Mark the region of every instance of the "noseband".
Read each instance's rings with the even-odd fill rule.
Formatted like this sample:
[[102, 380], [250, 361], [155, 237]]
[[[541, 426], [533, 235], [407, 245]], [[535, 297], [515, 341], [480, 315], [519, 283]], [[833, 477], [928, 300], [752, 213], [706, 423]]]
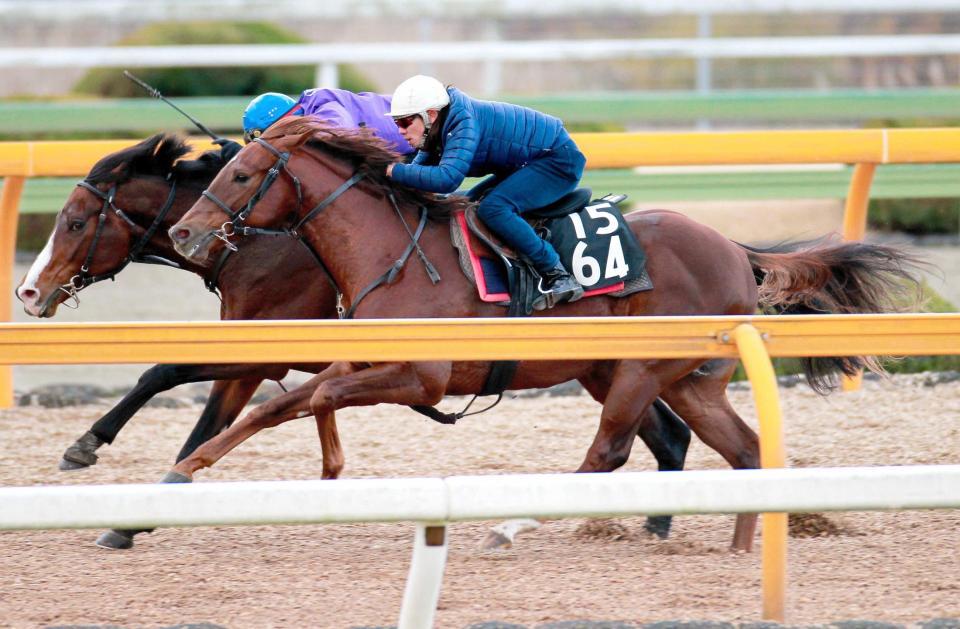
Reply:
[[90, 192], [103, 201], [98, 217], [96, 230], [79, 273], [73, 276], [67, 284], [60, 286], [59, 290], [65, 292], [74, 302], [73, 309], [79, 306], [78, 292], [94, 283], [108, 279], [112, 280], [131, 262], [158, 264], [179, 268], [180, 265], [159, 256], [140, 256], [141, 252], [159, 228], [174, 202], [176, 193], [176, 180], [172, 178], [169, 195], [154, 221], [146, 230], [117, 268], [109, 272], [101, 274], [91, 274], [89, 270], [106, 222], [108, 211], [112, 211], [132, 228], [136, 230], [142, 229], [121, 209], [115, 205], [114, 201], [117, 189], [115, 182], [107, 192], [102, 191], [86, 179], [75, 184]]

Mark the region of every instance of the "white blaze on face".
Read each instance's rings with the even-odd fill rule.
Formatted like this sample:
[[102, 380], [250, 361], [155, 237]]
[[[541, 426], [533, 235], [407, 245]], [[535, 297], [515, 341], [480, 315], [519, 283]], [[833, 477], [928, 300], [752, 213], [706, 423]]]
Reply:
[[36, 289], [36, 283], [50, 261], [52, 257], [54, 235], [52, 232], [46, 244], [31, 266], [21, 287], [23, 289]]

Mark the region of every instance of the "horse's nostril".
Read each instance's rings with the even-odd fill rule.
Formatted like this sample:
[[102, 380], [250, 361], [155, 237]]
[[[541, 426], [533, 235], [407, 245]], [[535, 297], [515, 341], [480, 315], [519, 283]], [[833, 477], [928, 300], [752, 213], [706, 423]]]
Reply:
[[190, 229], [181, 228], [174, 231], [174, 236], [176, 240], [180, 241], [184, 241], [188, 239], [190, 235]]
[[38, 290], [21, 288], [16, 292], [22, 301], [32, 300], [36, 300], [39, 295]]

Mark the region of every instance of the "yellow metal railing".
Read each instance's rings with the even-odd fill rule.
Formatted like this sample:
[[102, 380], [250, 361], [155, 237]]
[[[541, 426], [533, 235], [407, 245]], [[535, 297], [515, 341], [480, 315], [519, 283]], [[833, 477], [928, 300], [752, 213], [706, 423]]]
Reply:
[[[916, 314], [912, 315], [864, 315], [478, 319], [367, 320], [347, 321], [241, 321], [186, 323], [0, 324], [0, 364], [36, 364], [171, 362], [248, 362], [440, 360], [635, 358], [740, 357], [751, 382], [760, 426], [761, 467], [785, 467], [786, 461], [777, 384], [770, 357], [884, 354], [913, 355], [960, 354], [960, 314]], [[765, 620], [784, 622], [787, 581], [787, 513], [762, 514], [762, 613]]]
[[[12, 305], [13, 289], [12, 274], [14, 262], [18, 216], [18, 206], [25, 180], [24, 176], [8, 176], [4, 179], [0, 199], [0, 322], [9, 321], [12, 316]], [[0, 365], [0, 408], [7, 408], [13, 404], [12, 368]]]
[[739, 357], [731, 336], [738, 325], [749, 324], [758, 330], [771, 357], [886, 355], [960, 355], [960, 314], [925, 314], [901, 315], [834, 315], [534, 318], [360, 320], [338, 321], [210, 321], [202, 322], [0, 323], [0, 364], [57, 364], [179, 362], [196, 363], [436, 360], [557, 359]]

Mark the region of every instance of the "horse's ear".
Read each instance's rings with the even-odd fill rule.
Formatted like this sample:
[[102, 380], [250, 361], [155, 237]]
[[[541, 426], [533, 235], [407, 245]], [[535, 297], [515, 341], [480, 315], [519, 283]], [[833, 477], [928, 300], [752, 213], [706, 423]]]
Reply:
[[286, 142], [287, 146], [287, 151], [292, 151], [301, 147], [312, 138], [312, 134], [308, 133], [300, 133], [293, 135], [285, 136], [285, 139], [290, 137], [290, 140]]
[[190, 146], [185, 140], [175, 135], [161, 134], [158, 142], [153, 151], [153, 158], [152, 162], [157, 166], [159, 171], [169, 171], [178, 160], [186, 155], [190, 152]]
[[132, 170], [132, 165], [130, 161], [124, 161], [115, 165], [109, 172], [110, 173], [109, 180], [112, 181], [123, 181], [129, 178]]

